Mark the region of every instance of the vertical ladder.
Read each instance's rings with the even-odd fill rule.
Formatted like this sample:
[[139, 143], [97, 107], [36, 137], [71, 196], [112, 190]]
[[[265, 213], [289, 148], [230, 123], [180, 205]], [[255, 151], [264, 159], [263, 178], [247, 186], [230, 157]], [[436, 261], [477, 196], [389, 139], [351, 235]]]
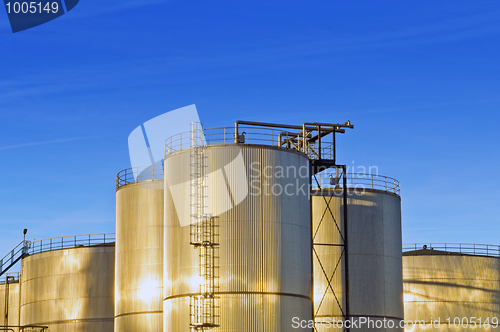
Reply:
[[206, 186], [205, 181], [206, 177], [205, 152], [203, 136], [203, 131], [200, 123], [192, 123], [192, 128], [190, 164], [190, 243], [194, 249], [198, 250], [199, 262], [199, 285], [200, 289], [199, 293], [190, 297], [190, 327], [191, 331], [202, 331], [211, 329], [219, 326], [218, 321], [219, 317], [217, 299], [216, 295], [219, 289], [219, 245], [218, 218], [206, 213], [206, 205], [205, 201], [206, 193]]

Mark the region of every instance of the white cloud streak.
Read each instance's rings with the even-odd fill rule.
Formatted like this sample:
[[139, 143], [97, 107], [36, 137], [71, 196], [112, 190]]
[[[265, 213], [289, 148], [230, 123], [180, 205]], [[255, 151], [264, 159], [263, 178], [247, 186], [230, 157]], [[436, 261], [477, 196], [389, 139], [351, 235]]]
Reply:
[[72, 141], [94, 138], [93, 136], [89, 136], [85, 137], [65, 138], [64, 139], [50, 140], [46, 141], [34, 142], [19, 144], [4, 146], [0, 146], [0, 151], [6, 150], [13, 149], [28, 147], [42, 145], [54, 144]]

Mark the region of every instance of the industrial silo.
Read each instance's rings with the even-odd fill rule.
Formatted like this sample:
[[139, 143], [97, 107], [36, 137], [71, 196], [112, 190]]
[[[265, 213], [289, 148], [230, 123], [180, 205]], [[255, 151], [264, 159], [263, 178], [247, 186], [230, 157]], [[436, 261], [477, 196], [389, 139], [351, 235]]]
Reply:
[[[350, 331], [404, 331], [399, 327], [403, 317], [403, 298], [401, 254], [401, 206], [399, 192], [399, 184], [396, 180], [381, 176], [362, 174], [347, 174], [347, 209], [344, 209], [344, 203], [342, 175], [330, 173], [326, 175], [318, 174], [312, 181], [317, 184], [312, 197], [313, 266], [314, 270], [314, 310], [317, 331], [343, 331], [340, 322], [346, 315], [351, 323], [357, 322]], [[347, 211], [347, 237], [344, 226], [344, 215]], [[346, 301], [346, 292], [348, 288], [349, 302]], [[348, 263], [348, 271], [346, 272], [346, 258]]]
[[116, 203], [116, 255], [115, 300], [115, 332], [127, 332], [148, 331], [155, 332], [162, 331], [163, 317], [163, 300], [162, 296], [163, 278], [163, 221], [164, 217], [163, 170], [162, 165], [154, 165], [148, 167], [124, 170], [118, 174], [117, 180]]
[[426, 331], [430, 329], [434, 331], [482, 331], [495, 330], [500, 325], [500, 247], [490, 245], [458, 244], [413, 244], [403, 246], [403, 265], [404, 287], [405, 317], [409, 330], [416, 331]]
[[76, 236], [43, 240], [31, 243], [28, 249], [28, 256], [22, 259], [20, 315], [20, 325], [48, 326], [50, 332], [108, 332], [113, 330], [114, 296], [114, 261], [115, 251], [113, 234], [103, 235]]
[[[19, 326], [19, 306], [20, 296], [19, 277], [19, 273], [12, 273], [4, 275], [0, 281], [0, 313], [2, 314], [2, 318], [0, 318], [0, 325], [5, 326]], [[16, 332], [18, 331], [17, 327], [12, 329]]]
[[[294, 316], [307, 321], [312, 318], [311, 283], [311, 236], [310, 205], [308, 197], [309, 171], [309, 161], [306, 155], [295, 150], [261, 145], [233, 145], [231, 136], [227, 144], [206, 146], [199, 148], [184, 148], [168, 154], [165, 159], [165, 262], [164, 289], [164, 332], [190, 332], [190, 324], [194, 327], [211, 327], [210, 331], [252, 332], [291, 331]], [[215, 288], [214, 303], [203, 306], [199, 299]], [[209, 240], [200, 241], [206, 234], [197, 227], [209, 221]], [[205, 215], [198, 224], [189, 219], [197, 215], [196, 210], [205, 208]], [[206, 180], [202, 183], [198, 182], [201, 172]]]

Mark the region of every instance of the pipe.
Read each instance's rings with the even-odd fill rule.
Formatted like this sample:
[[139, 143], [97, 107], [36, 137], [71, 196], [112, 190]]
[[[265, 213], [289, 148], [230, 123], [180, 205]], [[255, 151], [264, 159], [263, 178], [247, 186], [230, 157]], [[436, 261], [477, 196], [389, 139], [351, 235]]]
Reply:
[[331, 129], [325, 131], [332, 132], [339, 132], [343, 133], [346, 131], [342, 127], [350, 128], [354, 128], [354, 126], [350, 124], [350, 120], [342, 124], [316, 123], [304, 123], [302, 126], [298, 125], [291, 125], [271, 123], [250, 121], [238, 120], [235, 123], [235, 144], [238, 144], [238, 138], [239, 132], [238, 128], [240, 124], [244, 125], [248, 125], [265, 127], [282, 128], [293, 129], [304, 130], [304, 128], [308, 130], [314, 130], [318, 126], [326, 127]]
[[16, 279], [12, 276], [6, 276], [5, 279], [5, 299], [4, 318], [4, 325], [7, 326], [8, 326], [8, 322], [9, 306], [9, 280], [13, 281]]

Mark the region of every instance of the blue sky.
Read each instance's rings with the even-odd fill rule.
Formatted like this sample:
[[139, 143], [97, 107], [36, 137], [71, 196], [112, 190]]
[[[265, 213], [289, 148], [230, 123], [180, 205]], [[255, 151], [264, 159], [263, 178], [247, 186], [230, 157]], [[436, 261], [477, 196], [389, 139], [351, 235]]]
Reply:
[[22, 228], [29, 228], [28, 239], [89, 233], [114, 232], [115, 173], [130, 166], [127, 143], [128, 134], [140, 124], [162, 113], [195, 103], [205, 127], [230, 126], [237, 119], [300, 124], [305, 121], [340, 122], [350, 120], [356, 127], [338, 139], [338, 161], [357, 166], [377, 166], [381, 174], [394, 177], [402, 182], [403, 242], [459, 242], [499, 244], [499, 178], [498, 127], [500, 123], [500, 4], [496, 1], [318, 1], [240, 1], [82, 0], [71, 12], [50, 23], [12, 35], [5, 10], [0, 9], [0, 175], [0, 256], [22, 240]]

